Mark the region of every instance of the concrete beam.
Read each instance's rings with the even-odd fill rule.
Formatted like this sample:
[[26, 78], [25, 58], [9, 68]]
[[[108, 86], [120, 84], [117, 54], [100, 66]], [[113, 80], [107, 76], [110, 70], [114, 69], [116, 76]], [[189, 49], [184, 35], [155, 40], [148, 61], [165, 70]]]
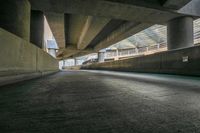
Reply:
[[200, 17], [200, 9], [199, 11], [200, 4], [200, 0], [193, 0], [179, 10], [178, 11], [179, 13], [195, 16]]
[[53, 34], [57, 43], [59, 48], [65, 48], [65, 33], [64, 18], [64, 14], [52, 13], [46, 12], [45, 15], [50, 27]]
[[91, 17], [89, 16], [84, 26], [80, 37], [77, 45], [77, 48], [81, 50], [87, 47], [91, 42], [100, 32], [106, 25], [110, 20], [111, 19], [99, 17]]
[[95, 52], [93, 51], [87, 50], [89, 51], [81, 51], [76, 54], [75, 54], [72, 56], [71, 57], [75, 58], [87, 55]]
[[82, 53], [87, 54], [93, 52], [93, 49], [88, 48], [88, 49], [81, 50], [77, 49], [77, 47], [73, 45], [68, 45], [68, 47], [64, 49], [60, 49], [57, 54], [57, 58], [60, 59], [65, 59], [73, 56], [79, 54], [77, 53]]
[[93, 48], [100, 42], [106, 38], [108, 36], [122, 25], [128, 21], [121, 20], [111, 19], [113, 20], [109, 21], [108, 25], [107, 23], [106, 25], [101, 31], [92, 41], [88, 46], [88, 47]]
[[100, 43], [95, 46], [94, 50], [97, 51], [98, 51], [109, 46], [125, 39], [145, 29], [153, 25], [153, 24], [146, 23], [134, 22], [128, 22], [122, 25], [116, 30], [112, 33], [105, 39], [100, 42]]
[[122, 25], [116, 30], [109, 35], [106, 39], [102, 41], [93, 48], [95, 49], [82, 50], [78, 50], [74, 47], [73, 49], [65, 49], [67, 50], [63, 53], [64, 58], [75, 57], [83, 56], [92, 53], [97, 52], [102, 49], [114, 44], [135, 34], [153, 25], [151, 24], [142, 23], [136, 22], [128, 22]]
[[140, 6], [132, 4], [125, 4], [117, 2], [106, 1], [102, 0], [84, 0], [86, 1], [80, 0], [62, 0], [58, 2], [54, 0], [40, 0], [40, 2], [34, 0], [30, 0], [32, 5], [33, 9], [38, 10], [53, 12], [59, 13], [80, 14], [88, 16], [93, 16], [106, 17], [114, 19], [120, 19], [124, 20], [135, 21], [155, 23], [162, 23], [174, 18], [181, 16], [183, 16], [183, 14], [178, 13], [170, 11], [160, 7], [159, 9], [152, 7], [148, 7]]
[[[64, 30], [69, 32], [69, 34], [68, 38], [66, 37], [65, 36], [66, 40], [66, 44], [69, 45], [67, 44], [71, 45], [69, 44], [73, 45], [77, 45], [78, 42], [81, 35], [82, 30], [87, 20], [88, 16], [79, 15], [75, 14], [71, 15], [73, 14], [70, 14], [69, 25], [70, 26], [66, 26], [70, 28], [68, 29], [66, 29]], [[67, 45], [66, 47], [68, 47]]]
[[77, 48], [73, 46], [71, 47], [66, 48], [65, 52], [61, 52], [60, 55], [61, 55], [65, 58], [68, 58], [72, 56], [75, 57], [77, 57], [92, 53], [97, 52], [102, 49], [114, 44], [135, 34], [153, 25], [151, 24], [149, 24], [137, 22], [128, 22], [122, 25], [103, 40], [94, 47], [94, 49], [84, 50], [77, 50]]
[[163, 6], [168, 8], [177, 10], [181, 8], [193, 0], [166, 0], [163, 5]]

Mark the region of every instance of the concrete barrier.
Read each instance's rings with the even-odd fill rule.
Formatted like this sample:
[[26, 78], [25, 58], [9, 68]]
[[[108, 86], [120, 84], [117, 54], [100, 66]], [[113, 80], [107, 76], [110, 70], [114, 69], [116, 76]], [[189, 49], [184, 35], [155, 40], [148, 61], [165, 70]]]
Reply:
[[139, 57], [122, 60], [114, 61], [111, 62], [97, 63], [89, 65], [85, 65], [80, 68], [83, 69], [95, 69], [104, 70], [125, 71], [143, 72], [154, 73], [159, 73], [174, 74], [187, 75], [191, 75], [200, 76], [200, 46], [196, 46], [194, 47], [193, 47], [182, 49], [175, 50], [171, 51], [167, 51], [150, 55]]
[[67, 66], [62, 69], [66, 70], [80, 70], [81, 68], [80, 64], [79, 66]]
[[47, 74], [55, 72], [59, 70], [58, 67], [58, 61], [54, 58], [45, 52], [41, 49], [30, 43], [13, 34], [8, 32], [0, 27], [0, 85], [3, 85], [16, 82], [41, 76]]

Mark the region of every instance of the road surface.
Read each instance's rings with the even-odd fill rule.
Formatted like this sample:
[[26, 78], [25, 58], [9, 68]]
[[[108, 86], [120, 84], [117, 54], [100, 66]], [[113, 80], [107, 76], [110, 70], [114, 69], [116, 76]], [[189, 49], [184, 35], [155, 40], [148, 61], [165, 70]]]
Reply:
[[196, 77], [189, 77], [169, 75], [129, 73], [101, 71], [65, 71], [56, 74], [41, 78], [27, 81], [12, 85], [0, 87], [0, 132], [3, 133], [200, 133], [200, 78]]

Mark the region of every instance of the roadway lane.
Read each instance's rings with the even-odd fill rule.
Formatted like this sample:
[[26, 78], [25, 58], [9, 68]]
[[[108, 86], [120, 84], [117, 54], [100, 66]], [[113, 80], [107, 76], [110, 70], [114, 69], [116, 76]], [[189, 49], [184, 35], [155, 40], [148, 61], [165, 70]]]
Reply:
[[94, 71], [66, 71], [42, 78], [28, 81], [8, 86], [0, 87], [0, 132], [3, 133], [200, 133], [200, 78], [194, 77], [173, 76], [169, 75], [147, 74], [128, 73], [118, 72]]

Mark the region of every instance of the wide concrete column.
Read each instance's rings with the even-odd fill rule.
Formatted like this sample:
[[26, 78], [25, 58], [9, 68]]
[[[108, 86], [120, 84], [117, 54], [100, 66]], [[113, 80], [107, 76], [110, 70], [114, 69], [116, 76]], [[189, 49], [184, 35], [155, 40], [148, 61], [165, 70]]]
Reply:
[[31, 19], [30, 34], [30, 42], [39, 47], [39, 48], [43, 48], [44, 31], [44, 17], [43, 12], [39, 11], [31, 11]]
[[104, 62], [105, 58], [105, 52], [98, 52], [98, 62]]
[[28, 41], [29, 41], [30, 35], [30, 12], [31, 8], [30, 4], [28, 0], [5, 0], [7, 1], [0, 2], [0, 27]]
[[167, 27], [167, 32], [168, 50], [172, 50], [174, 49], [190, 47], [194, 45], [193, 30], [193, 18], [191, 17], [186, 16], [184, 17], [176, 18], [168, 22]]

